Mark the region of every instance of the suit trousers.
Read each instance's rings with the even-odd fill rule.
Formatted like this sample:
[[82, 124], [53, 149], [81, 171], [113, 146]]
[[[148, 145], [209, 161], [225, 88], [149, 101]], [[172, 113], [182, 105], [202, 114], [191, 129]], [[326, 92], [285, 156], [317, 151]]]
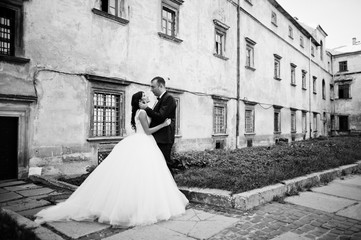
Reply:
[[172, 175], [174, 175], [173, 168], [175, 163], [174, 162], [172, 158], [171, 160], [171, 152], [173, 144], [174, 143], [157, 143], [158, 146], [163, 154], [164, 157], [166, 161], [168, 167]]

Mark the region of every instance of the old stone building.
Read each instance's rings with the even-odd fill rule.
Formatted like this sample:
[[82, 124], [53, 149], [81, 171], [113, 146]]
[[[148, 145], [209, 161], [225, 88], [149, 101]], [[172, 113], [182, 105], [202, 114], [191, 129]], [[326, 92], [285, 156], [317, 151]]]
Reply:
[[168, 89], [177, 100], [177, 126], [175, 151], [233, 148], [273, 144], [281, 139], [297, 140], [331, 134], [331, 119], [340, 122], [345, 114], [357, 125], [357, 117], [347, 112], [337, 113], [339, 108], [332, 99], [333, 91], [340, 91], [339, 84], [333, 83], [332, 71], [339, 56], [325, 50], [327, 33], [319, 26], [309, 27], [290, 16], [275, 0], [211, 0], [207, 1], [187, 0], [166, 0], [146, 1], [124, 0], [66, 0], [60, 1], [38, 0], [1, 0], [0, 8], [0, 122], [2, 137], [0, 156], [1, 179], [6, 179], [26, 176], [30, 167], [42, 167], [42, 174], [76, 174], [84, 172], [86, 166], [96, 164], [104, 158], [114, 145], [133, 132], [130, 125], [130, 101], [132, 94], [140, 90], [153, 97], [149, 89], [150, 80], [157, 75], [165, 77]]

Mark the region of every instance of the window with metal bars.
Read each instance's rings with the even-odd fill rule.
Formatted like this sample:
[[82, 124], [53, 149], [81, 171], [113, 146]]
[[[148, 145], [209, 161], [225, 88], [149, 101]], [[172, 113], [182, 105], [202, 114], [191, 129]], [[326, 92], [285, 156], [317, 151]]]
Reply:
[[12, 10], [4, 7], [0, 7], [0, 54], [11, 56], [14, 56], [15, 52], [14, 40], [15, 38], [15, 12]]
[[296, 132], [296, 113], [295, 111], [291, 111], [291, 131], [292, 133]]
[[124, 120], [122, 109], [123, 111], [124, 94], [114, 94], [102, 92], [95, 91], [93, 97], [93, 116], [92, 127], [91, 131], [93, 137], [100, 137], [123, 136], [123, 118]]
[[281, 128], [281, 125], [280, 112], [277, 108], [277, 110], [275, 110], [274, 115], [274, 132], [276, 133], [280, 133], [281, 131], [280, 132]]
[[214, 134], [219, 134], [226, 133], [226, 105], [224, 104], [216, 103], [214, 106], [214, 124], [213, 128], [214, 130]]
[[246, 109], [245, 112], [245, 133], [254, 133], [254, 110], [250, 109]]

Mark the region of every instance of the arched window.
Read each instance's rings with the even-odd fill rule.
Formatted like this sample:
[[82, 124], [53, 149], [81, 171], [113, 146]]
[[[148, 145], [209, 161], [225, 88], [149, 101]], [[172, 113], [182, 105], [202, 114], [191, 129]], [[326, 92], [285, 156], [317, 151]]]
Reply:
[[325, 81], [323, 78], [322, 83], [322, 98], [325, 99], [326, 99], [326, 93], [325, 90], [326, 92], [325, 87]]
[[323, 42], [321, 39], [320, 44], [320, 57], [322, 61], [323, 59]]

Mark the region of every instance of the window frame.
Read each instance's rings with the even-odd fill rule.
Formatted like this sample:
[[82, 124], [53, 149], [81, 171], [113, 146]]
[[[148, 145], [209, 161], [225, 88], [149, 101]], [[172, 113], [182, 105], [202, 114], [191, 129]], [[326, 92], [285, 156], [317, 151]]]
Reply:
[[307, 133], [307, 113], [306, 111], [302, 111], [302, 133]]
[[318, 122], [317, 115], [319, 114], [314, 112], [313, 115], [313, 132], [318, 132]]
[[[274, 124], [273, 123], [274, 127], [274, 134], [281, 134], [281, 107], [277, 106], [274, 106], [274, 112], [273, 116]], [[278, 116], [277, 119], [278, 121], [276, 126], [276, 124], [275, 119], [276, 121], [276, 116]]]
[[[281, 80], [281, 61], [282, 57], [276, 54], [274, 54], [274, 79], [279, 80]], [[278, 66], [277, 68], [275, 67]]]
[[296, 71], [297, 65], [296, 65], [292, 63], [290, 64], [291, 76], [291, 84], [292, 86], [296, 86]]
[[303, 90], [307, 90], [307, 71], [305, 70], [300, 71], [302, 72], [302, 88]]
[[292, 110], [291, 108], [291, 133], [296, 133], [297, 131], [297, 117], [296, 119], [297, 115], [296, 110]]
[[[214, 27], [214, 51], [213, 55], [224, 60], [228, 60], [228, 58], [226, 56], [227, 50], [226, 52], [227, 38], [227, 32], [229, 28], [229, 26], [216, 19], [213, 19]], [[217, 36], [220, 36], [220, 42], [221, 48], [218, 47], [217, 43]]]
[[[110, 13], [109, 8], [109, 0], [99, 0], [100, 4], [99, 9], [95, 8], [92, 9], [92, 12], [97, 15], [107, 18], [121, 24], [122, 25], [127, 25], [129, 22], [130, 21], [126, 19], [127, 17], [127, 12], [125, 11], [120, 11], [121, 8], [119, 2], [122, 0], [115, 0], [116, 7], [115, 5], [116, 10], [115, 14]], [[104, 5], [103, 7], [103, 2], [107, 2], [107, 9], [105, 10], [106, 7]], [[127, 0], [122, 3], [127, 4]], [[126, 9], [125, 4], [122, 9]]]
[[[254, 57], [254, 48], [256, 44], [256, 42], [251, 39], [247, 37], [245, 38], [246, 44], [246, 62], [245, 66], [246, 68], [254, 71], [255, 70]], [[249, 57], [248, 58], [248, 53], [250, 53]], [[248, 60], [249, 58], [249, 62]]]
[[[179, 19], [180, 11], [180, 7], [183, 3], [185, 1], [181, 0], [162, 0], [161, 2], [160, 15], [160, 30], [158, 33], [159, 37], [163, 38], [163, 39], [171, 41], [179, 44], [183, 42], [183, 40], [179, 38], [180, 28]], [[168, 34], [163, 32], [163, 9], [166, 8], [173, 12], [174, 12], [174, 30], [172, 34]]]
[[[223, 100], [218, 99], [214, 99], [213, 108], [213, 115], [212, 113], [213, 121], [213, 135], [227, 135], [227, 102]], [[221, 130], [218, 131], [217, 126], [218, 128], [217, 121], [216, 108], [223, 108], [224, 111], [222, 115], [223, 115], [223, 120], [224, 122], [222, 127], [221, 125]]]
[[302, 35], [300, 35], [300, 45], [303, 49], [304, 47], [304, 39]]
[[[253, 104], [246, 104], [245, 107], [245, 130], [244, 130], [246, 135], [249, 134], [255, 134], [255, 105]], [[247, 121], [247, 111], [250, 112], [251, 112], [251, 131], [248, 127], [247, 129], [247, 124], [250, 124]]]
[[288, 30], [289, 35], [288, 33], [289, 39], [290, 37], [293, 41], [294, 38], [293, 37], [293, 30], [292, 26], [289, 25], [289, 32]]
[[313, 76], [313, 94], [317, 94], [317, 77], [315, 76]]
[[326, 86], [324, 78], [322, 81], [322, 99], [325, 100], [326, 100]]
[[[344, 83], [338, 83], [338, 99], [351, 99], [351, 83], [346, 82]], [[340, 90], [342, 89], [344, 93], [344, 95], [343, 93], [341, 98], [340, 94]]]
[[340, 61], [339, 64], [339, 72], [347, 72], [348, 70], [348, 65], [347, 60], [345, 61]]
[[272, 11], [271, 16], [271, 22], [274, 26], [278, 27], [277, 22], [277, 16], [276, 12]]
[[312, 44], [311, 49], [311, 54], [314, 58], [315, 56], [315, 48]]

